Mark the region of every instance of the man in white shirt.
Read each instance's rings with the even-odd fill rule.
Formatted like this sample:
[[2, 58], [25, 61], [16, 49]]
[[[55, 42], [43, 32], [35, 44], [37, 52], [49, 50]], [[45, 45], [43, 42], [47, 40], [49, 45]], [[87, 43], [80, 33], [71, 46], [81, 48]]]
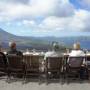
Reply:
[[73, 49], [69, 55], [70, 56], [74, 57], [77, 56], [75, 57], [80, 56], [85, 56], [84, 50], [83, 52], [80, 48], [80, 44], [79, 43], [75, 43], [73, 46], [74, 50]]
[[[76, 42], [78, 43], [74, 43], [73, 48], [74, 50], [71, 51], [71, 53], [69, 53], [69, 57], [85, 57], [85, 55], [84, 50], [83, 52], [80, 48], [80, 43]], [[85, 59], [83, 61], [83, 65], [86, 64]], [[69, 61], [68, 60], [68, 62], [69, 62]]]
[[53, 42], [52, 45], [52, 51], [47, 51], [44, 56], [44, 61], [42, 62], [43, 66], [45, 65], [45, 61], [47, 58], [48, 57], [60, 57], [61, 55], [60, 51], [59, 50], [59, 46], [57, 42]]
[[[49, 51], [45, 53], [44, 60], [48, 59], [46, 58], [49, 57], [58, 57], [62, 56], [61, 52], [60, 51], [58, 42], [53, 42], [52, 45], [52, 51]], [[46, 62], [43, 62], [43, 67], [45, 63]], [[51, 72], [47, 72], [50, 74], [51, 74]]]
[[[85, 57], [85, 55], [84, 50], [83, 52], [80, 48], [80, 43], [75, 43], [73, 46], [74, 50], [71, 51], [71, 53], [69, 53], [69, 57], [80, 57]], [[82, 67], [80, 71], [80, 76], [82, 80], [84, 76], [85, 75], [83, 74], [87, 74], [87, 69], [84, 67], [86, 63], [85, 58], [83, 60], [83, 62]], [[68, 61], [66, 62], [69, 62], [69, 58]], [[88, 78], [87, 76], [86, 78]], [[86, 72], [86, 73], [85, 73], [85, 72]]]

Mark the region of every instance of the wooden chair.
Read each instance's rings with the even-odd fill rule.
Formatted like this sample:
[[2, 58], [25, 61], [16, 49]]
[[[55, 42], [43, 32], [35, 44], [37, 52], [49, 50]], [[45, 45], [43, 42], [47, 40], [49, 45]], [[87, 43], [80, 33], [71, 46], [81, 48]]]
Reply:
[[90, 80], [90, 56], [87, 56], [86, 59], [86, 65], [88, 72], [87, 74], [89, 75], [87, 76]]
[[[82, 67], [83, 63], [83, 62], [85, 59], [85, 57], [68, 57], [66, 68], [66, 77], [68, 81], [71, 77], [73, 79], [78, 79], [76, 78], [80, 79], [80, 71]], [[83, 68], [85, 67], [84, 65]], [[69, 78], [69, 77], [70, 77], [70, 78]]]
[[[3, 55], [0, 54], [0, 75], [8, 75], [8, 73], [7, 73], [7, 67], [8, 67], [8, 64], [7, 61], [5, 63]], [[6, 60], [7, 60], [7, 59]]]
[[26, 65], [26, 66], [25, 70], [26, 68], [25, 72], [26, 70], [25, 77], [26, 79], [28, 75], [30, 78], [30, 75], [32, 79], [34, 76], [38, 76], [39, 78], [40, 72], [39, 68], [40, 64], [39, 59], [40, 61], [40, 56], [38, 55], [24, 55], [24, 61]]
[[47, 57], [45, 62], [46, 66], [45, 73], [46, 71], [45, 75], [46, 73], [47, 84], [49, 80], [52, 79], [56, 79], [58, 77], [59, 79], [62, 71], [63, 61], [63, 57]]
[[15, 76], [19, 75], [24, 76], [25, 72], [25, 64], [24, 64], [22, 56], [14, 55], [9, 55], [7, 56], [9, 65], [8, 67], [9, 77], [14, 76]]

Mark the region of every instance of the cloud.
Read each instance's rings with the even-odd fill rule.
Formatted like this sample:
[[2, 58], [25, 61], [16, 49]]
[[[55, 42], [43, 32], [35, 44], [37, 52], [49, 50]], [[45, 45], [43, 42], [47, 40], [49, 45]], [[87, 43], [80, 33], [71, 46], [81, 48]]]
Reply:
[[31, 0], [3, 0], [3, 2], [7, 2], [14, 3], [18, 3], [29, 4], [27, 3]]
[[48, 29], [55, 30], [57, 28], [59, 28], [61, 31], [64, 27], [65, 29], [65, 24], [67, 24], [67, 19], [69, 18], [62, 18], [64, 17], [60, 18], [62, 17], [58, 18], [60, 17], [50, 16], [52, 17], [48, 17], [44, 20], [43, 21], [39, 26], [39, 27]]
[[[32, 32], [38, 32], [38, 33], [42, 32], [47, 33], [53, 32], [57, 32], [66, 31], [68, 34], [68, 31], [89, 31], [90, 25], [89, 20], [90, 22], [90, 11], [88, 11], [85, 9], [76, 9], [72, 3], [71, 4], [69, 0], [8, 0], [8, 2], [6, 2], [6, 0], [3, 1], [5, 2], [1, 2], [0, 0], [0, 22], [4, 22], [7, 23], [8, 26], [12, 25], [12, 22], [18, 26], [30, 28], [29, 29], [34, 31]], [[85, 5], [89, 4], [88, 0], [87, 1], [87, 2], [84, 0], [82, 0], [82, 4], [80, 1], [81, 0], [77, 0], [79, 4], [80, 3], [83, 7], [83, 3], [87, 4]], [[28, 31], [29, 33], [29, 30]]]
[[23, 20], [21, 24], [22, 24], [28, 27], [33, 28], [37, 27], [37, 25], [35, 21], [31, 20]]
[[50, 32], [55, 31], [89, 31], [90, 26], [89, 21], [90, 21], [90, 17], [88, 16], [90, 16], [90, 12], [83, 10], [79, 10], [74, 12], [76, 13], [72, 16], [70, 17], [61, 17], [51, 16], [47, 17], [39, 24], [35, 23], [35, 21], [27, 21], [25, 20], [23, 24], [28, 25], [28, 27], [30, 27], [34, 30], [44, 30], [45, 32], [52, 31]]
[[[0, 2], [0, 10], [1, 14], [0, 12], [0, 17], [5, 18], [3, 19], [8, 20], [23, 19], [27, 19], [27, 18], [31, 19], [42, 16], [44, 17], [51, 16], [57, 16], [62, 17], [60, 16], [65, 17], [70, 16], [74, 14], [74, 8], [72, 4], [70, 4], [68, 0], [63, 1], [65, 0], [26, 0], [26, 1], [24, 0], [9, 0], [9, 2], [6, 3], [7, 2]], [[26, 4], [24, 3], [29, 2]], [[13, 3], [16, 2], [18, 3]], [[66, 9], [68, 8], [69, 10]], [[10, 1], [11, 1], [12, 1], [11, 3]]]

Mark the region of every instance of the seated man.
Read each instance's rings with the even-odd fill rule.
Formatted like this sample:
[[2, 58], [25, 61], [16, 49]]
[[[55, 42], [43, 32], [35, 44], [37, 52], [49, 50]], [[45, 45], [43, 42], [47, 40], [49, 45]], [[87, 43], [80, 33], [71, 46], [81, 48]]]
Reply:
[[13, 42], [9, 43], [10, 50], [7, 52], [7, 55], [12, 54], [14, 54], [22, 56], [23, 55], [22, 52], [17, 50], [16, 47], [16, 43], [14, 42]]
[[[75, 43], [73, 46], [73, 50], [72, 50], [70, 54], [69, 52], [69, 57], [85, 57], [85, 55], [84, 50], [83, 52], [80, 48], [80, 44], [79, 43]], [[83, 65], [86, 63], [84, 59], [83, 61]], [[70, 60], [66, 61], [69, 62], [69, 61]]]
[[44, 59], [45, 61], [47, 57], [60, 57], [62, 54], [60, 52], [58, 43], [56, 42], [57, 43], [53, 43], [52, 46], [52, 51], [49, 51], [45, 53], [45, 55]]
[[[85, 57], [85, 55], [84, 50], [83, 52], [80, 48], [80, 44], [79, 43], [75, 43], [73, 46], [74, 50], [71, 51], [71, 53], [69, 53], [69, 57], [81, 57]], [[80, 72], [80, 77], [83, 78], [85, 73], [84, 73], [86, 70], [85, 65], [86, 63], [85, 58], [83, 60], [82, 66]], [[69, 62], [69, 58], [67, 62], [68, 64]], [[77, 61], [76, 60], [76, 62], [77, 62]], [[73, 62], [72, 61], [72, 63], [73, 63]], [[86, 74], [87, 74], [87, 73], [86, 72]]]
[[80, 44], [78, 43], [76, 43], [73, 45], [73, 49], [69, 55], [69, 56], [73, 56], [71, 57], [76, 56], [85, 56], [84, 50], [83, 52], [80, 48]]
[[53, 43], [52, 44], [52, 51], [49, 51], [45, 53], [43, 65], [45, 64], [45, 59], [46, 61], [47, 57], [58, 57], [62, 56], [61, 52], [60, 51], [59, 46], [57, 42]]

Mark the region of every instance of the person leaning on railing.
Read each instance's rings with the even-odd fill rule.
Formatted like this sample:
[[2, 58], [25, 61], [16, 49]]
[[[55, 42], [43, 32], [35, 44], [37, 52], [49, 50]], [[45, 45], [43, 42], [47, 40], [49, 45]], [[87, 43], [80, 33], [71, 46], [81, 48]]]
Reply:
[[10, 42], [9, 45], [10, 49], [7, 53], [7, 55], [10, 54], [14, 54], [18, 55], [23, 56], [22, 52], [17, 50], [16, 47], [16, 43], [14, 42]]

